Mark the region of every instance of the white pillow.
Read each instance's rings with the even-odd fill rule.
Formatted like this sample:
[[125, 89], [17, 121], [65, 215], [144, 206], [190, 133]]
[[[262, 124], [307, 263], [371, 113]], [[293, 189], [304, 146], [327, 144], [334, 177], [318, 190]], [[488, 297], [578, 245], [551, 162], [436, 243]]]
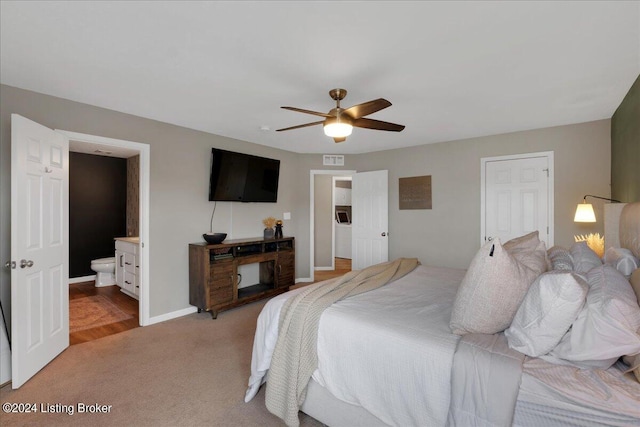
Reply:
[[556, 346], [569, 329], [584, 305], [589, 286], [580, 276], [569, 271], [553, 270], [539, 276], [530, 287], [510, 326], [505, 332], [510, 348], [532, 357], [536, 357], [546, 354]]
[[629, 249], [611, 247], [606, 250], [604, 257], [604, 262], [615, 268], [626, 277], [629, 277], [640, 265], [639, 259], [635, 257]]
[[550, 261], [552, 270], [566, 270], [573, 271], [574, 269], [573, 261], [571, 255], [568, 250], [559, 246], [554, 246], [549, 249], [547, 253]]
[[479, 333], [492, 334], [503, 331], [509, 326], [529, 287], [539, 274], [546, 270], [546, 250], [544, 246], [544, 242], [540, 242], [536, 250], [528, 253], [520, 253], [516, 256], [512, 255], [502, 247], [500, 240], [485, 244], [478, 252], [472, 261], [463, 280], [460, 285], [454, 302], [450, 325], [453, 333], [460, 335], [468, 333]]
[[640, 327], [640, 308], [636, 300], [634, 292], [629, 283], [617, 270], [607, 265], [603, 265], [590, 271], [585, 275], [590, 288], [587, 296], [586, 303], [569, 331], [549, 354], [553, 357], [566, 360], [580, 367], [607, 369], [622, 355], [633, 355], [640, 352], [640, 336], [637, 331]]
[[594, 251], [588, 247], [587, 242], [575, 242], [570, 249], [570, 252], [574, 267], [574, 271], [580, 273], [586, 273], [594, 267], [598, 267], [602, 265], [602, 261]]

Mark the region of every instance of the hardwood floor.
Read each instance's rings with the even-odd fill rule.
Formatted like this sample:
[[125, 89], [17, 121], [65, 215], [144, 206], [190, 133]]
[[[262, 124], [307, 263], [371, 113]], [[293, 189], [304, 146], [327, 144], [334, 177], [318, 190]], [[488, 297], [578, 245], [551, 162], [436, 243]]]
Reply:
[[351, 259], [339, 258], [335, 258], [335, 270], [316, 270], [314, 273], [314, 283], [325, 280], [340, 276], [346, 273], [351, 271]]
[[83, 282], [69, 285], [69, 299], [81, 298], [96, 295], [100, 295], [108, 299], [122, 310], [127, 313], [133, 316], [133, 318], [123, 321], [76, 332], [70, 334], [70, 345], [77, 344], [97, 339], [135, 328], [139, 326], [139, 304], [137, 300], [122, 293], [117, 285], [96, 288], [92, 282]]
[[[121, 292], [117, 285], [96, 288], [92, 282], [84, 282], [69, 285], [69, 299], [79, 298], [97, 295], [101, 295], [107, 298], [125, 312], [133, 316], [133, 318], [123, 321], [76, 332], [70, 334], [70, 345], [77, 344], [97, 339], [128, 330], [139, 327], [139, 308], [138, 301]], [[335, 258], [335, 270], [317, 270], [314, 275], [315, 281], [314, 283], [343, 275], [351, 270], [351, 259]], [[292, 287], [308, 285], [310, 283], [304, 283]]]

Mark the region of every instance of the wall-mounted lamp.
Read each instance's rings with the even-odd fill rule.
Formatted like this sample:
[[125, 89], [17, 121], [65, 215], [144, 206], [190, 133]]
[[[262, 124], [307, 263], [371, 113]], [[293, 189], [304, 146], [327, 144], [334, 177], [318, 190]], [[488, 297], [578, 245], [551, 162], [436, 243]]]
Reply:
[[586, 203], [586, 197], [590, 197], [609, 201], [618, 203], [622, 203], [620, 201], [613, 199], [606, 198], [598, 196], [590, 195], [585, 195], [583, 199], [583, 203], [577, 205], [577, 207], [574, 218], [574, 222], [578, 222], [591, 223], [596, 222], [596, 219], [592, 204]]

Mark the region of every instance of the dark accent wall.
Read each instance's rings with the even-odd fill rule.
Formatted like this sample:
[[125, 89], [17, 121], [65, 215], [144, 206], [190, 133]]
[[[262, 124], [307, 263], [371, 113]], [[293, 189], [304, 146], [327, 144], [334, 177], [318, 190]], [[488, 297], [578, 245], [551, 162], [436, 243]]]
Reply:
[[638, 77], [612, 117], [611, 122], [611, 198], [625, 202], [640, 201], [640, 75]]
[[95, 274], [90, 267], [92, 259], [115, 256], [114, 237], [126, 236], [127, 169], [127, 160], [123, 159], [71, 152], [69, 163], [69, 201], [70, 205], [69, 222], [69, 276], [73, 278]]

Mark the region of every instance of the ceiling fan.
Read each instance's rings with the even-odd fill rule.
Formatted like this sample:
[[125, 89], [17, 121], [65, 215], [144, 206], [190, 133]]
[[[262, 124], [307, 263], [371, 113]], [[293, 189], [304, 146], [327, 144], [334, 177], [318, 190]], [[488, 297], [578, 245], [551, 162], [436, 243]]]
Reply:
[[280, 107], [284, 109], [320, 116], [325, 118], [325, 120], [290, 127], [276, 130], [279, 131], [286, 131], [321, 124], [323, 124], [325, 134], [333, 138], [336, 143], [343, 142], [352, 132], [352, 128], [357, 127], [378, 130], [401, 132], [406, 126], [388, 122], [365, 118], [364, 117], [393, 105], [385, 99], [381, 98], [360, 104], [344, 109], [340, 107], [340, 101], [345, 98], [347, 91], [344, 89], [334, 89], [329, 92], [330, 97], [336, 101], [336, 107], [332, 109], [327, 113], [324, 113], [286, 106]]

